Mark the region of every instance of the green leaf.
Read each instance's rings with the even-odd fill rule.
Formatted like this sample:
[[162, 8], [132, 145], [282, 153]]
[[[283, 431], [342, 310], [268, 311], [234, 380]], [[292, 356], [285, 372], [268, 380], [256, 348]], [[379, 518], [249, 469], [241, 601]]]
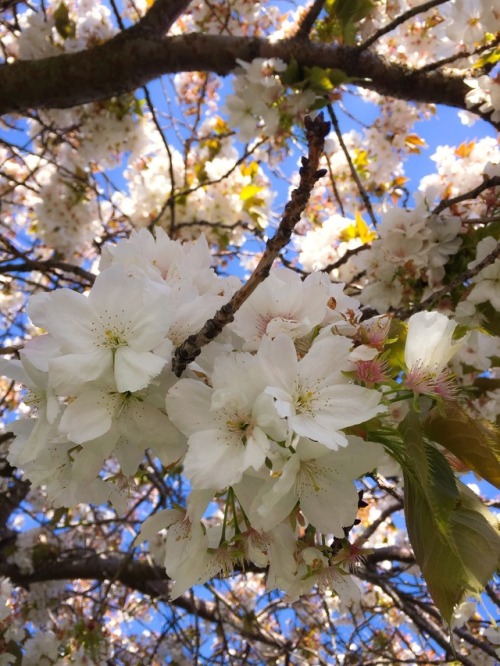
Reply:
[[480, 594], [499, 565], [500, 537], [495, 518], [475, 495], [462, 483], [458, 482], [460, 500], [450, 519], [450, 536], [446, 540], [436, 528], [433, 514], [429, 509], [421, 490], [410, 477], [405, 476], [405, 509], [408, 531], [415, 555], [432, 597], [444, 618], [450, 622], [454, 607], [467, 596]]
[[342, 38], [342, 42], [346, 44], [354, 44], [358, 28], [357, 24], [369, 14], [375, 6], [372, 0], [335, 0], [326, 4], [326, 8], [330, 16], [326, 23], [332, 22], [337, 35]]
[[349, 21], [360, 21], [364, 18], [371, 12], [375, 5], [372, 0], [335, 0], [331, 5], [331, 9], [340, 20], [346, 25]]
[[327, 68], [326, 71], [329, 79], [333, 86], [336, 87], [345, 83], [349, 83], [358, 80], [358, 77], [349, 77], [343, 70], [336, 68]]
[[433, 446], [424, 439], [422, 431], [422, 426], [416, 413], [411, 410], [399, 427], [406, 445], [407, 460], [404, 466], [404, 471], [413, 476], [423, 495], [426, 502], [432, 513], [436, 526], [445, 537], [448, 533], [450, 516], [457, 504], [459, 497], [455, 476], [445, 457]]
[[304, 76], [300, 67], [296, 59], [292, 58], [284, 72], [280, 73], [279, 77], [283, 85], [292, 87], [297, 84], [303, 83], [304, 79]]
[[490, 302], [483, 302], [476, 306], [482, 317], [482, 322], [481, 326], [489, 335], [496, 336], [500, 336], [500, 318], [496, 309]]
[[134, 97], [132, 105], [132, 111], [138, 116], [143, 117], [144, 115], [144, 109], [146, 104], [146, 100], [144, 99], [138, 99]]
[[[485, 238], [490, 236], [494, 238], [500, 238], [500, 222], [497, 218], [493, 218], [491, 222], [474, 230], [470, 235], [470, 239], [472, 242], [473, 251], [475, 256], [477, 244], [480, 242], [479, 241]], [[465, 238], [465, 242], [469, 239]]]
[[405, 514], [409, 538], [418, 564], [426, 581], [430, 593], [436, 605], [445, 619], [449, 622], [455, 606], [459, 603], [466, 585], [466, 579], [457, 554], [436, 528], [432, 511], [418, 483], [417, 484], [411, 476], [404, 474], [405, 496], [404, 500], [405, 508]]
[[70, 19], [67, 5], [63, 2], [61, 2], [53, 14], [56, 30], [63, 39], [72, 38], [76, 35], [76, 25], [74, 21]]
[[474, 594], [480, 594], [490, 578], [500, 565], [500, 534], [498, 521], [477, 496], [474, 492], [459, 481], [460, 503], [458, 509], [453, 512], [451, 524], [452, 535], [466, 572], [468, 588], [464, 592]]
[[500, 430], [486, 420], [476, 420], [469, 416], [457, 403], [445, 402], [444, 404], [431, 410], [425, 421], [424, 428], [428, 437], [445, 448], [481, 477], [497, 487], [500, 487]]
[[450, 622], [454, 607], [468, 595], [479, 595], [497, 567], [500, 554], [500, 534], [494, 517], [476, 496], [463, 484], [455, 478], [444, 456], [424, 439], [417, 414], [411, 411], [399, 427], [406, 446], [406, 453], [401, 462], [404, 471], [405, 489], [405, 511], [408, 533], [415, 555], [433, 600], [445, 619]]
[[23, 653], [20, 646], [14, 640], [9, 640], [7, 644], [4, 644], [4, 650], [3, 654], [11, 655], [15, 658], [14, 662], [10, 661], [7, 663], [11, 663], [14, 666], [21, 666], [23, 659]]
[[407, 332], [408, 327], [406, 323], [394, 318], [391, 320], [390, 329], [387, 338], [384, 344], [384, 351], [388, 351], [387, 361], [391, 369], [397, 370], [401, 370], [405, 368], [404, 353], [406, 344]]
[[306, 78], [311, 89], [318, 94], [322, 94], [329, 93], [334, 88], [334, 84], [331, 81], [328, 75], [328, 71], [320, 67], [314, 66], [312, 68], [304, 67]]
[[65, 523], [67, 524], [67, 520], [69, 511], [70, 510], [64, 507], [59, 507], [55, 509], [54, 508], [54, 513], [52, 518], [50, 522], [53, 525], [57, 525], [63, 518], [65, 519]]
[[319, 96], [321, 97], [317, 97], [315, 101], [309, 108], [310, 111], [314, 111], [322, 109], [330, 103], [330, 101], [327, 97], [323, 97]]
[[475, 69], [483, 68], [488, 65], [494, 66], [493, 65], [500, 61], [500, 46], [486, 52], [480, 56], [473, 66], [474, 70]]

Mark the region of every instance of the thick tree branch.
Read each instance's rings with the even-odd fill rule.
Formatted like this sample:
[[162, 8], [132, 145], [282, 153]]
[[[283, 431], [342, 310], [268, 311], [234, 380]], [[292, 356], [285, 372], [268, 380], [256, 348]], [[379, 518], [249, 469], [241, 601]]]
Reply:
[[469, 89], [461, 75], [443, 71], [423, 72], [388, 61], [368, 51], [359, 52], [357, 47], [315, 44], [301, 39], [292, 39], [273, 42], [252, 37], [206, 35], [198, 33], [162, 38], [147, 38], [133, 33], [131, 28], [104, 44], [89, 50], [32, 61], [18, 61], [12, 64], [0, 65], [0, 113], [23, 112], [33, 108], [65, 108], [130, 92], [161, 75], [186, 71], [208, 71], [226, 75], [237, 66], [237, 59], [250, 61], [257, 57], [278, 57], [288, 62], [294, 57], [300, 65], [342, 69], [348, 76], [359, 80], [358, 84], [381, 94], [417, 102], [437, 103], [465, 109], [465, 96]]
[[[7, 576], [15, 584], [28, 588], [31, 583], [60, 580], [76, 580], [115, 581], [151, 597], [168, 600], [171, 584], [164, 568], [144, 562], [130, 560], [129, 556], [104, 553], [93, 553], [87, 554], [83, 552], [79, 555], [70, 550], [69, 557], [54, 558], [38, 564], [32, 573], [23, 572], [16, 564], [8, 564], [0, 557], [0, 576]], [[195, 597], [193, 595], [185, 594], [169, 603], [210, 622], [219, 623], [220, 619], [214, 604]], [[247, 638], [265, 643], [282, 649], [286, 643], [278, 637], [273, 637], [267, 632], [260, 631], [258, 625], [250, 626], [228, 622], [238, 631]]]
[[[163, 567], [132, 559], [126, 554], [97, 553], [72, 550], [43, 562], [39, 561], [32, 572], [26, 572], [13, 563], [8, 563], [5, 558], [0, 558], [0, 576], [9, 577], [14, 584], [26, 587], [32, 583], [59, 580], [113, 580], [154, 598], [168, 598], [170, 591], [170, 580]], [[376, 563], [387, 561], [414, 562], [414, 556], [409, 548], [392, 546], [377, 549], [365, 558], [365, 562]], [[249, 572], [258, 573], [264, 571], [248, 563], [245, 570]]]
[[[6, 576], [15, 584], [29, 589], [31, 583], [68, 580], [113, 581], [156, 599], [162, 599], [174, 606], [209, 622], [220, 623], [220, 616], [214, 603], [187, 594], [168, 602], [171, 582], [164, 568], [145, 561], [132, 560], [128, 554], [106, 553], [71, 550], [44, 559], [38, 558], [33, 572], [21, 570], [17, 564], [7, 562], [6, 557], [0, 557], [0, 576]], [[413, 564], [415, 559], [410, 549], [404, 546], [391, 546], [377, 549], [365, 558], [362, 566], [353, 574], [380, 585], [395, 601], [402, 611], [412, 618], [419, 628], [434, 638], [444, 650], [449, 650], [450, 645], [440, 627], [422, 612], [416, 603], [409, 603], [404, 592], [398, 590], [394, 583], [385, 582], [376, 572], [375, 565], [383, 560]], [[254, 623], [249, 625], [235, 616], [223, 621], [247, 639], [258, 641], [278, 649], [285, 649], [285, 641]], [[474, 642], [468, 632], [458, 630], [465, 641]], [[439, 618], [432, 607], [424, 607], [428, 615]], [[245, 570], [255, 573], [263, 571], [250, 564]], [[486, 644], [481, 641], [475, 641], [482, 650], [490, 653]], [[464, 657], [459, 657], [462, 663], [470, 666], [471, 661]]]
[[[102, 582], [111, 580], [156, 599], [168, 600], [171, 582], [163, 568], [147, 562], [133, 560], [126, 554], [69, 551], [43, 561], [39, 560], [33, 572], [22, 571], [16, 564], [6, 562], [5, 558], [0, 557], [0, 576], [9, 577], [13, 584], [28, 588], [31, 583], [61, 580], [93, 580]], [[365, 565], [354, 573], [381, 586], [386, 592], [390, 594], [402, 611], [410, 617], [422, 631], [426, 632], [446, 650], [450, 649], [449, 643], [440, 627], [423, 614], [416, 604], [411, 604], [407, 601], [404, 593], [397, 590], [393, 583], [386, 582], [375, 573], [374, 565], [384, 560], [401, 562], [412, 564], [414, 560], [411, 550], [405, 547], [392, 547], [377, 549], [363, 560]], [[235, 616], [223, 620], [247, 639], [258, 641], [278, 649], [285, 648], [285, 641], [254, 623], [249, 625]], [[215, 604], [195, 597], [188, 593], [168, 603], [177, 608], [182, 609], [209, 622], [220, 623], [220, 617]], [[473, 642], [467, 631], [459, 630], [460, 635], [467, 641]], [[488, 646], [481, 641], [475, 641], [481, 649], [489, 653]], [[460, 661], [467, 666], [472, 664], [466, 657], [460, 657]], [[246, 570], [256, 572], [261, 571], [250, 565]], [[433, 609], [429, 607], [427, 611], [431, 616]]]

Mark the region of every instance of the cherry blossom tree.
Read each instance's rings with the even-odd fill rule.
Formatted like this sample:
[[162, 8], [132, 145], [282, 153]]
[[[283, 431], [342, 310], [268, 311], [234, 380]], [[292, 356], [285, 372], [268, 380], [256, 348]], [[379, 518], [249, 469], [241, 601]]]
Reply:
[[[95, 0], [0, 0], [0, 236], [2, 429], [0, 435], [0, 664], [458, 664], [490, 666], [500, 657], [494, 578], [500, 551], [495, 487], [500, 485], [500, 319], [500, 152], [495, 132], [500, 128], [500, 8], [486, 0]], [[416, 179], [413, 166], [428, 148], [417, 123], [431, 124], [447, 109], [462, 123], [463, 141], [447, 130], [433, 150], [433, 169]]]

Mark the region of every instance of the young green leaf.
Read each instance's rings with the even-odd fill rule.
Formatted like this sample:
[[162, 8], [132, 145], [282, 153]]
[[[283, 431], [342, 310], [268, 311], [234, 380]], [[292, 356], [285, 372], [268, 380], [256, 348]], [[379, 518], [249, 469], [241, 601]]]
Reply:
[[408, 532], [415, 555], [433, 600], [445, 619], [450, 622], [454, 607], [468, 595], [480, 593], [497, 568], [500, 554], [500, 534], [494, 517], [476, 496], [463, 484], [455, 478], [444, 456], [424, 439], [417, 414], [411, 412], [399, 427], [406, 445], [406, 454], [402, 460], [405, 484], [405, 512]]
[[425, 421], [424, 427], [427, 436], [445, 448], [458, 458], [473, 471], [496, 487], [500, 487], [500, 430], [486, 420], [475, 420], [465, 412], [458, 404], [451, 402], [446, 402], [430, 411]]
[[53, 14], [55, 22], [55, 27], [60, 36], [66, 39], [75, 37], [76, 23], [71, 19], [70, 19], [68, 6], [63, 2], [61, 2]]
[[434, 524], [445, 537], [448, 533], [450, 517], [459, 499], [459, 495], [454, 474], [444, 456], [433, 446], [427, 442], [423, 436], [422, 429], [418, 416], [415, 412], [411, 411], [400, 425], [400, 429], [406, 446], [406, 460], [404, 466], [404, 471], [413, 477], [433, 515]]
[[326, 4], [325, 8], [327, 9], [339, 35], [345, 44], [354, 44], [357, 31], [357, 24], [371, 12], [374, 6], [373, 0], [335, 0]]
[[459, 502], [450, 515], [448, 537], [443, 536], [437, 525], [436, 518], [419, 484], [409, 475], [405, 474], [405, 512], [410, 539], [416, 558], [433, 599], [444, 618], [449, 622], [455, 606], [469, 595], [479, 595], [498, 566], [500, 551], [500, 535], [494, 517], [476, 496], [462, 482], [457, 482], [459, 494]]

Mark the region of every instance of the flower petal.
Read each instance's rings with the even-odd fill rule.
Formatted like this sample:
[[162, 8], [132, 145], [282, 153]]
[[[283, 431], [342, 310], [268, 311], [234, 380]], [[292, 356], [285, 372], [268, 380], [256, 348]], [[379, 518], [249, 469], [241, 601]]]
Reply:
[[188, 449], [184, 462], [184, 471], [187, 477], [192, 481], [193, 487], [200, 489], [212, 488], [216, 490], [223, 489], [240, 481], [242, 477], [243, 459], [245, 452], [245, 448], [243, 444], [238, 443], [237, 439], [220, 430], [209, 430], [195, 433], [189, 438]]
[[62, 416], [59, 428], [72, 441], [78, 444], [92, 440], [106, 433], [111, 427], [113, 416], [119, 400], [119, 396], [112, 395], [102, 390], [93, 388], [84, 392], [73, 401], [65, 410]]
[[98, 349], [85, 353], [81, 353], [67, 354], [53, 359], [49, 361], [49, 386], [53, 388], [57, 393], [69, 395], [78, 391], [85, 383], [96, 380], [101, 377], [111, 368], [112, 360], [112, 354], [111, 350], [105, 349]]
[[165, 359], [150, 352], [138, 352], [126, 346], [122, 346], [115, 351], [114, 368], [116, 384], [119, 392], [134, 392], [144, 388], [148, 385], [151, 379], [159, 374], [166, 363]]

